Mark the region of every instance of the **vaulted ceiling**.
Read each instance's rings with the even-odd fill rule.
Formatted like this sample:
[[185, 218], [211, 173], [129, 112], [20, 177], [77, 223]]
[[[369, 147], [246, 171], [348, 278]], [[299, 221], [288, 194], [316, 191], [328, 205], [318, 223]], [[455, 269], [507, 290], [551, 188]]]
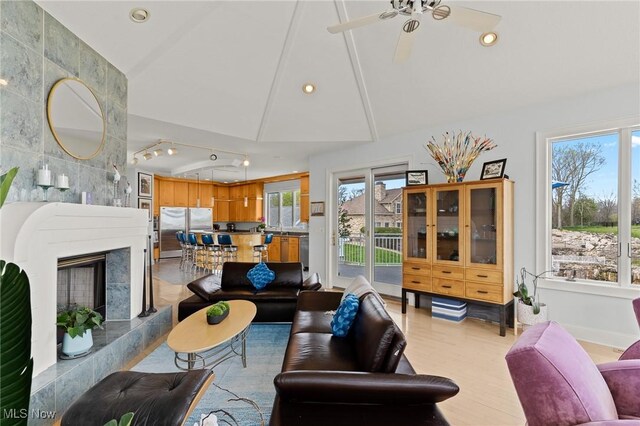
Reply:
[[[415, 42], [413, 54], [405, 64], [391, 62], [404, 17], [399, 17], [341, 34], [328, 34], [326, 26], [390, 9], [389, 2], [328, 0], [234, 1], [38, 1], [41, 6], [127, 75], [129, 82], [129, 153], [162, 139], [249, 154], [248, 179], [307, 169], [309, 155], [354, 144], [367, 144], [367, 149], [384, 142], [385, 137], [434, 125], [559, 99], [638, 81], [640, 76], [639, 2], [529, 1], [454, 1], [450, 3], [501, 15], [498, 44], [490, 48], [480, 46], [478, 33], [425, 16]], [[145, 167], [165, 174], [207, 169], [218, 180], [244, 179], [244, 168], [209, 169], [206, 151], [184, 149], [177, 158], [164, 156], [145, 163]], [[144, 24], [133, 23], [127, 15], [134, 6], [149, 9], [151, 18]], [[305, 95], [300, 88], [307, 81], [318, 86], [314, 95]]]

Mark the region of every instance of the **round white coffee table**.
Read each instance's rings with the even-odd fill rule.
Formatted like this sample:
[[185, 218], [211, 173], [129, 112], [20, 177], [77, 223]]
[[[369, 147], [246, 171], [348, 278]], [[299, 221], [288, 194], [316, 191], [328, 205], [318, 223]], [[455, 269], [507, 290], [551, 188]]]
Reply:
[[169, 334], [167, 341], [168, 346], [175, 352], [175, 365], [182, 370], [212, 368], [224, 361], [235, 356], [241, 356], [244, 368], [246, 365], [246, 339], [251, 323], [255, 316], [257, 311], [255, 304], [249, 301], [239, 300], [228, 301], [230, 308], [228, 317], [218, 324], [212, 325], [207, 324], [206, 313], [208, 307], [200, 310], [191, 315], [177, 325]]

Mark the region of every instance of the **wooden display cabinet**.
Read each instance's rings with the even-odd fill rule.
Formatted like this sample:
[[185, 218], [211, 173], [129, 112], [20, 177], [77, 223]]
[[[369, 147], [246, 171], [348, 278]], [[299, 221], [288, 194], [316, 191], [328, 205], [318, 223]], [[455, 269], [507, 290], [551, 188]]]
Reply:
[[451, 184], [428, 185], [403, 188], [403, 270], [402, 313], [406, 312], [406, 292], [416, 294], [416, 307], [419, 307], [419, 294], [434, 296], [442, 295], [481, 304], [498, 307], [500, 312], [500, 335], [505, 336], [507, 309], [513, 302], [514, 273], [513, 258], [513, 182], [505, 179]]

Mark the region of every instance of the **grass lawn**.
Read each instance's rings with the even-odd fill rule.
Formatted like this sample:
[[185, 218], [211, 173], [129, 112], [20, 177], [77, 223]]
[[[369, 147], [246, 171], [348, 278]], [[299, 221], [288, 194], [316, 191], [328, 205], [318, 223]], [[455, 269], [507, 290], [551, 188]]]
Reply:
[[[617, 234], [618, 230], [617, 226], [608, 227], [602, 226], [583, 226], [585, 227], [578, 226], [573, 227], [564, 227], [563, 230], [572, 231], [583, 232], [587, 232], [601, 234]], [[636, 238], [640, 238], [640, 225], [632, 225], [631, 233], [632, 237]]]
[[[402, 256], [399, 252], [381, 248], [375, 248], [375, 265], [394, 264], [401, 264], [402, 260]], [[364, 264], [364, 247], [358, 245], [345, 243], [344, 246], [344, 258], [346, 263], [351, 263]]]

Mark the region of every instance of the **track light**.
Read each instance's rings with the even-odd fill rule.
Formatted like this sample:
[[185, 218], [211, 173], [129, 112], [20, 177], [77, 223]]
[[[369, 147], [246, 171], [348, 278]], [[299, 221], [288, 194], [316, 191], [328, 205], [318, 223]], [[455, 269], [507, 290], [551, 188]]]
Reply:
[[245, 166], [246, 167], [250, 165], [250, 163], [247, 157], [245, 157], [243, 163], [242, 162], [243, 166]]
[[145, 155], [144, 153], [143, 157], [145, 160], [150, 160], [152, 158], [152, 154], [147, 152], [145, 152]]
[[133, 165], [137, 165], [138, 163], [138, 158], [135, 156], [134, 156], [130, 163]]
[[215, 153], [211, 153], [211, 155], [209, 157], [211, 161], [216, 161], [218, 157]]
[[178, 150], [173, 146], [167, 149], [167, 151], [168, 155], [173, 156], [171, 155], [176, 155], [178, 154]]
[[153, 154], [157, 157], [162, 156], [163, 154], [163, 150], [160, 148], [153, 150]]

